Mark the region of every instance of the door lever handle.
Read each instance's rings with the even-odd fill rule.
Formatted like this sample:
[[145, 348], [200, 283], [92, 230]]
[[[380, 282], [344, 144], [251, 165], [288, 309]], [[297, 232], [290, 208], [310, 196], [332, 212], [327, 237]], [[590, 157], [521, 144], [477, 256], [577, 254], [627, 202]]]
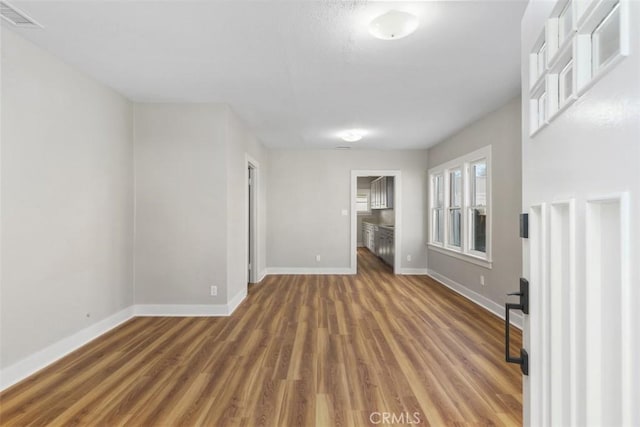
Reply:
[[527, 351], [523, 348], [520, 349], [520, 357], [514, 357], [510, 355], [510, 311], [513, 309], [522, 309], [519, 305], [515, 304], [511, 304], [507, 303], [505, 307], [505, 358], [506, 362], [510, 363], [514, 363], [520, 365], [522, 373], [527, 376], [529, 372], [528, 359], [528, 355]]
[[509, 352], [510, 344], [510, 310], [520, 310], [525, 314], [529, 314], [529, 284], [527, 280], [521, 277], [520, 282], [520, 291], [506, 294], [510, 296], [520, 296], [520, 303], [509, 303], [505, 304], [505, 360], [510, 363], [519, 364], [524, 375], [528, 375], [528, 352], [524, 349], [520, 349], [520, 357], [512, 357]]
[[520, 278], [520, 290], [516, 292], [512, 292], [507, 294], [509, 296], [519, 296], [520, 300], [518, 304], [512, 304], [512, 309], [517, 309], [521, 310], [525, 314], [529, 314], [529, 283], [525, 278]]

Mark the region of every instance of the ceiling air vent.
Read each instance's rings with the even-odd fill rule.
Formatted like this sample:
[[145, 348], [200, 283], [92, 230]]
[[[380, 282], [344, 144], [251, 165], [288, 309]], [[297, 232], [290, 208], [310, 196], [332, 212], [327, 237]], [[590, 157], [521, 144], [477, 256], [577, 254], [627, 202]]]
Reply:
[[4, 1], [0, 1], [0, 16], [5, 20], [18, 27], [25, 28], [44, 28], [38, 22], [31, 18], [26, 14], [15, 7]]

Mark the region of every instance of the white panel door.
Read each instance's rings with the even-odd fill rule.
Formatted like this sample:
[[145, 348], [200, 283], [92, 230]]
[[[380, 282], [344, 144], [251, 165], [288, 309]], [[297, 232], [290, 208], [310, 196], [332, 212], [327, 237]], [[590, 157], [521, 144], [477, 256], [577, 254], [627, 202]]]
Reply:
[[[640, 1], [584, 1], [559, 4], [547, 1], [530, 1], [522, 21], [522, 105], [523, 211], [529, 214], [529, 239], [523, 239], [524, 275], [530, 282], [530, 313], [524, 321], [524, 345], [529, 355], [529, 376], [524, 377], [524, 420], [528, 426], [640, 426], [640, 242]], [[563, 31], [576, 41], [562, 49], [563, 59], [545, 58], [541, 79], [532, 70], [531, 53], [544, 37], [556, 37], [554, 14], [568, 5], [573, 8], [572, 31]], [[554, 71], [568, 69], [561, 61], [569, 63], [573, 68], [560, 93]], [[536, 93], [546, 92], [545, 108], [539, 109]], [[565, 92], [574, 84], [574, 96], [564, 106]], [[547, 47], [555, 41], [546, 39]]]

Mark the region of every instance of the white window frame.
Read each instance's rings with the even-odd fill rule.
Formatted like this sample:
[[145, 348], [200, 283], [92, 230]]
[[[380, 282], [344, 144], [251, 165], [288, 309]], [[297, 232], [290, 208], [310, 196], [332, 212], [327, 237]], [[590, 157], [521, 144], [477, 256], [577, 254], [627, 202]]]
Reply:
[[[473, 240], [472, 231], [473, 232], [471, 210], [477, 208], [484, 207], [487, 213], [487, 224], [489, 219], [488, 206], [488, 199], [485, 201], [485, 206], [472, 204], [474, 188], [473, 166], [481, 161], [485, 162], [486, 168], [486, 172], [485, 193], [488, 193], [488, 185], [489, 181], [488, 176], [489, 171], [488, 162], [485, 157], [468, 163], [467, 168], [467, 176], [468, 180], [466, 196], [467, 197], [466, 210], [468, 225], [467, 229], [468, 253], [473, 256], [483, 259], [486, 259], [486, 252], [476, 251], [473, 249], [472, 238]], [[487, 250], [487, 243], [485, 240], [485, 251]], [[488, 226], [485, 230], [485, 235], [488, 231]]]
[[[447, 168], [444, 179], [445, 203], [444, 209], [445, 211], [445, 220], [444, 247], [449, 250], [460, 253], [462, 253], [464, 245], [464, 237], [465, 229], [464, 225], [465, 219], [464, 211], [465, 207], [465, 165], [461, 163]], [[461, 214], [460, 235], [460, 247], [450, 243], [450, 225], [451, 211], [459, 209]], [[461, 173], [461, 195], [460, 206], [453, 206], [451, 201], [452, 197], [451, 190], [451, 173], [459, 170]]]
[[[560, 108], [564, 107], [575, 95], [575, 72], [574, 61], [572, 57], [563, 67], [558, 76], [559, 94], [558, 104]], [[566, 82], [566, 74], [571, 70], [571, 78], [570, 85], [571, 86], [567, 87]]]
[[540, 84], [540, 81], [543, 80], [547, 70], [548, 54], [549, 44], [547, 43], [546, 28], [544, 28], [533, 47], [529, 55], [529, 65], [530, 89], [532, 89]]
[[[445, 243], [444, 234], [446, 231], [444, 227], [444, 217], [446, 212], [445, 203], [445, 197], [446, 191], [444, 187], [444, 176], [437, 173], [430, 176], [430, 183], [429, 190], [431, 195], [430, 202], [429, 220], [430, 228], [430, 238], [433, 244], [441, 246]], [[441, 235], [442, 241], [435, 240], [436, 230], [438, 228], [438, 224], [434, 215], [435, 211], [440, 211], [440, 215], [443, 219], [443, 229]], [[436, 178], [440, 178], [442, 181], [442, 199], [443, 201], [441, 206], [437, 206], [437, 196], [438, 194], [436, 184]]]
[[[428, 173], [430, 195], [429, 199], [428, 222], [430, 224], [428, 245], [432, 250], [491, 269], [492, 265], [492, 174], [491, 145], [490, 145], [430, 169]], [[487, 214], [486, 225], [486, 252], [472, 251], [471, 220], [471, 194], [473, 183], [471, 177], [471, 166], [480, 161], [486, 161], [486, 210]], [[462, 170], [461, 247], [450, 245], [450, 217], [449, 212], [451, 208], [450, 199], [451, 199], [450, 172], [458, 169]], [[435, 177], [439, 175], [443, 177], [444, 201], [443, 211], [444, 219], [443, 242], [435, 242], [435, 228], [433, 212], [436, 208], [435, 203], [436, 192], [434, 191]]]
[[[577, 74], [577, 96], [580, 97], [600, 79], [608, 73], [630, 54], [629, 0], [603, 1], [593, 0], [578, 19], [576, 40], [577, 38], [576, 56], [574, 64]], [[600, 65], [594, 67], [594, 63], [598, 61], [598, 48], [593, 39], [594, 35], [607, 20], [609, 24], [611, 19], [616, 19], [619, 29], [618, 51]]]
[[600, 23], [591, 31], [592, 59], [592, 75], [597, 75], [601, 70], [606, 69], [609, 64], [614, 61], [616, 57], [620, 56], [621, 52], [621, 39], [619, 35], [617, 41], [618, 44], [617, 49], [612, 55], [601, 62], [600, 44], [594, 40], [602, 34], [602, 29], [610, 25], [614, 22], [618, 24], [618, 34], [621, 32], [620, 27], [622, 25], [621, 20], [621, 10], [620, 3], [617, 3], [604, 17]]
[[[574, 5], [572, 1], [567, 1], [558, 15], [558, 49], [562, 48], [562, 46], [570, 40], [573, 32], [575, 28], [575, 9]], [[569, 25], [567, 29], [566, 25], [567, 23], [565, 18], [569, 15]]]

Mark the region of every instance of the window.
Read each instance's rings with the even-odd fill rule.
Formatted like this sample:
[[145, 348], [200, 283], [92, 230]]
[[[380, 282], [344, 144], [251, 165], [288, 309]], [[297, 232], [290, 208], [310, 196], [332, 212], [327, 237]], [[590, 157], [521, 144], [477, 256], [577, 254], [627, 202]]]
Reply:
[[[535, 118], [531, 117], [531, 130], [535, 132], [538, 129], [553, 121], [576, 100], [575, 82], [577, 77], [575, 56], [587, 53], [584, 49], [578, 50], [573, 17], [576, 0], [558, 0], [550, 18], [547, 22], [547, 32], [553, 37], [557, 31], [557, 41], [552, 58], [550, 58], [545, 87], [540, 86], [531, 91], [537, 102], [535, 110]], [[541, 102], [540, 96], [544, 95]], [[533, 107], [533, 101], [529, 104]]]
[[539, 98], [538, 99], [538, 127], [542, 126], [546, 120], [546, 92], [543, 92]]
[[435, 250], [479, 264], [490, 268], [491, 234], [490, 208], [491, 204], [491, 145], [432, 169], [429, 173], [431, 195], [429, 200], [430, 204], [429, 215], [430, 233], [429, 244]]
[[366, 215], [371, 213], [369, 195], [370, 197], [370, 192], [366, 190], [358, 190], [358, 193], [356, 197], [356, 210], [357, 214], [362, 215]]
[[486, 196], [487, 192], [486, 187], [486, 161], [484, 159], [470, 165], [471, 195], [469, 211], [470, 225], [470, 248], [472, 251], [486, 253], [486, 218], [487, 214], [486, 205]]
[[455, 169], [449, 172], [449, 179], [450, 189], [449, 187], [450, 202], [448, 207], [449, 227], [449, 236], [448, 241], [449, 245], [456, 247], [461, 247], [461, 234], [462, 226], [461, 222], [462, 216], [461, 212], [462, 206], [462, 169]]
[[[554, 94], [554, 87], [549, 85], [549, 83], [553, 83], [553, 80], [549, 78], [545, 78], [538, 83], [530, 95], [530, 117], [529, 124], [530, 136], [534, 135], [548, 124], [549, 112], [547, 105], [549, 101], [548, 93], [548, 89], [552, 89], [550, 93]], [[555, 91], [557, 97], [558, 90], [556, 86]]]
[[559, 104], [562, 108], [569, 100], [573, 94], [573, 60], [570, 60], [560, 73], [559, 80]]
[[577, 22], [575, 41], [576, 45], [574, 61], [574, 78], [576, 82], [576, 95], [581, 96], [602, 77], [608, 73], [630, 54], [630, 12], [629, 8], [632, 1], [628, 0], [609, 0], [597, 1], [593, 0], [581, 13], [580, 18]]
[[573, 12], [572, 2], [568, 1], [566, 5], [563, 10], [558, 17], [558, 46], [562, 46], [563, 43], [568, 39], [570, 35], [573, 30]]
[[592, 33], [592, 59], [593, 74], [597, 73], [603, 67], [620, 52], [620, 9], [618, 3], [610, 13], [609, 13]]
[[547, 63], [549, 51], [546, 38], [546, 32], [544, 29], [540, 34], [534, 45], [533, 45], [529, 55], [529, 71], [530, 89], [532, 89], [539, 84], [541, 80], [544, 80], [547, 68]]
[[444, 242], [444, 178], [442, 174], [432, 176], [431, 181], [431, 189], [433, 196], [433, 202], [431, 212], [431, 233], [435, 242], [441, 244]]
[[546, 43], [543, 42], [537, 53], [537, 76], [542, 76], [546, 68]]

